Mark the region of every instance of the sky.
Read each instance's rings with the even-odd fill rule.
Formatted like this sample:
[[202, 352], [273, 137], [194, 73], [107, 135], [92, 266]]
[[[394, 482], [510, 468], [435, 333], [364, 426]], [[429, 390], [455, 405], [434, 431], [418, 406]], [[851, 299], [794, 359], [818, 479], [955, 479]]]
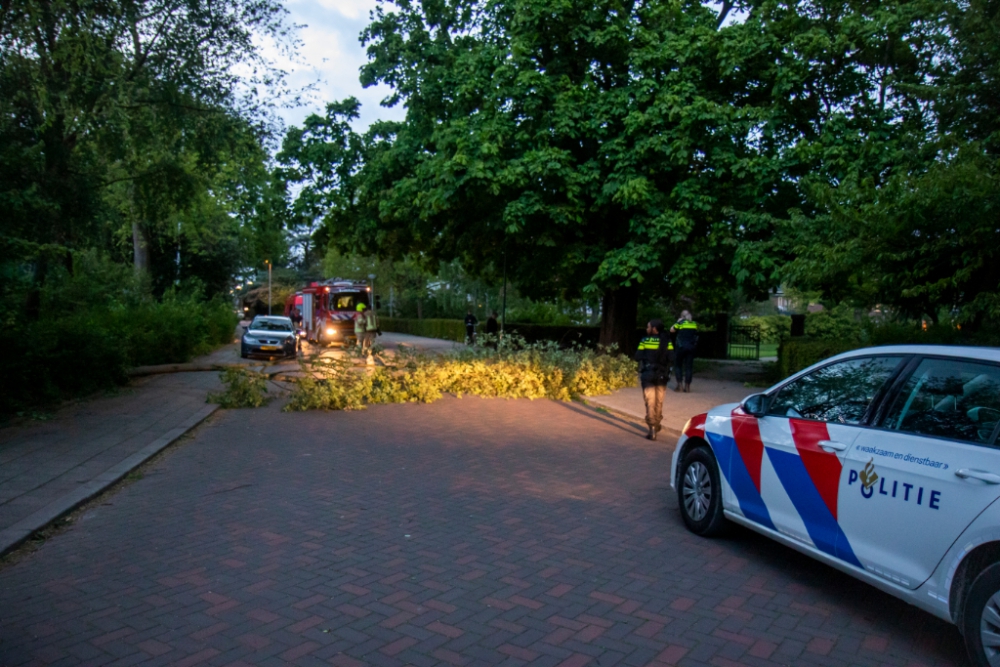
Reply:
[[311, 113], [323, 114], [326, 103], [354, 96], [361, 102], [360, 118], [354, 125], [356, 131], [363, 131], [375, 120], [403, 120], [405, 110], [400, 106], [389, 109], [379, 105], [390, 89], [382, 86], [363, 89], [359, 81], [359, 69], [366, 61], [365, 51], [359, 41], [359, 35], [369, 22], [369, 14], [376, 5], [376, 0], [287, 0], [285, 5], [290, 14], [288, 22], [302, 26], [297, 33], [301, 42], [298, 52], [297, 62], [279, 60], [278, 64], [289, 73], [289, 81], [295, 88], [315, 84], [316, 90], [302, 107], [282, 110], [281, 114], [286, 126], [299, 125]]

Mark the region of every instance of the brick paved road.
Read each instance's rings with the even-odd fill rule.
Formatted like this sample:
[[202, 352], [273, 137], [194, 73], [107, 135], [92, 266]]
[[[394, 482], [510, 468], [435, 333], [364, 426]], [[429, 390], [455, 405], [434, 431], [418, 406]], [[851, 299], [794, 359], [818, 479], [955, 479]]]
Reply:
[[542, 665], [952, 665], [964, 662], [959, 636], [951, 626], [745, 530], [711, 542], [686, 533], [665, 482], [671, 447], [642, 440], [637, 429], [568, 404], [464, 398], [424, 405], [380, 406], [364, 412], [285, 414], [269, 409], [219, 413], [139, 480], [84, 514], [77, 523], [21, 562], [0, 572], [0, 664], [273, 665], [533, 664]]

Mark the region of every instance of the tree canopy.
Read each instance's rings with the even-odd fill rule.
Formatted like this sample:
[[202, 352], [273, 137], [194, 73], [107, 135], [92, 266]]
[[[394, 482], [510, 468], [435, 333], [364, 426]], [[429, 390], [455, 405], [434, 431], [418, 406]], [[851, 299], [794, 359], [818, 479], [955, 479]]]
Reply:
[[140, 271], [150, 271], [160, 287], [193, 274], [218, 289], [227, 284], [245, 246], [235, 214], [247, 210], [247, 199], [261, 190], [256, 184], [267, 179], [265, 139], [275, 94], [279, 96], [283, 77], [262, 56], [256, 40], [267, 39], [292, 48], [294, 40], [285, 21], [285, 11], [277, 0], [238, 0], [221, 4], [192, 0], [10, 0], [0, 4], [0, 207], [4, 212], [0, 247], [4, 260], [32, 260], [39, 284], [53, 255], [70, 259], [74, 251], [97, 247], [125, 259], [126, 248]]
[[911, 316], [954, 307], [969, 321], [995, 307], [995, 216], [996, 70], [997, 4], [901, 0], [861, 6], [832, 0], [797, 2], [756, 0], [713, 7], [694, 1], [402, 0], [379, 5], [361, 38], [370, 56], [361, 81], [392, 87], [386, 104], [405, 104], [405, 122], [375, 124], [361, 137], [346, 124], [358, 113], [353, 99], [330, 107], [326, 118], [315, 117], [285, 141], [312, 187], [309, 201], [326, 210], [321, 236], [343, 250], [400, 258], [412, 254], [431, 264], [457, 260], [474, 272], [493, 275], [505, 254], [513, 281], [528, 296], [543, 298], [603, 295], [603, 341], [618, 341], [634, 323], [638, 293], [693, 300], [702, 311], [724, 305], [734, 287], [757, 299], [783, 283]]

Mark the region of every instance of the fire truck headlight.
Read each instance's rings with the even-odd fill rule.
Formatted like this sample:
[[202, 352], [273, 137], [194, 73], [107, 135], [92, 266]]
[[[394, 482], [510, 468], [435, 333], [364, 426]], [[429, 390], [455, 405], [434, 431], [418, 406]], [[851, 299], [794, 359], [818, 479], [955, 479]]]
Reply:
[[326, 334], [330, 336], [332, 336], [336, 335], [336, 329], [332, 328], [327, 328], [326, 330]]

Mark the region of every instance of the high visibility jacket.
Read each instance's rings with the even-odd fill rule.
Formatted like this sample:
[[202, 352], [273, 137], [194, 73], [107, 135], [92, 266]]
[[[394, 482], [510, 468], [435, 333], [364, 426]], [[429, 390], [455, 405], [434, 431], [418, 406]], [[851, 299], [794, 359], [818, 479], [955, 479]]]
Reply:
[[364, 311], [359, 311], [355, 314], [354, 321], [354, 327], [356, 335], [363, 334], [367, 328], [367, 313]]
[[374, 311], [367, 311], [366, 325], [367, 331], [376, 331], [378, 328], [378, 322], [377, 317]]
[[688, 351], [692, 351], [696, 349], [698, 340], [698, 326], [696, 322], [682, 319], [675, 323], [672, 328], [675, 334], [676, 347], [681, 350]]
[[640, 381], [644, 385], [665, 385], [669, 378], [670, 356], [673, 346], [668, 337], [660, 335], [651, 335], [645, 337], [640, 341], [639, 346], [634, 358], [639, 364]]

